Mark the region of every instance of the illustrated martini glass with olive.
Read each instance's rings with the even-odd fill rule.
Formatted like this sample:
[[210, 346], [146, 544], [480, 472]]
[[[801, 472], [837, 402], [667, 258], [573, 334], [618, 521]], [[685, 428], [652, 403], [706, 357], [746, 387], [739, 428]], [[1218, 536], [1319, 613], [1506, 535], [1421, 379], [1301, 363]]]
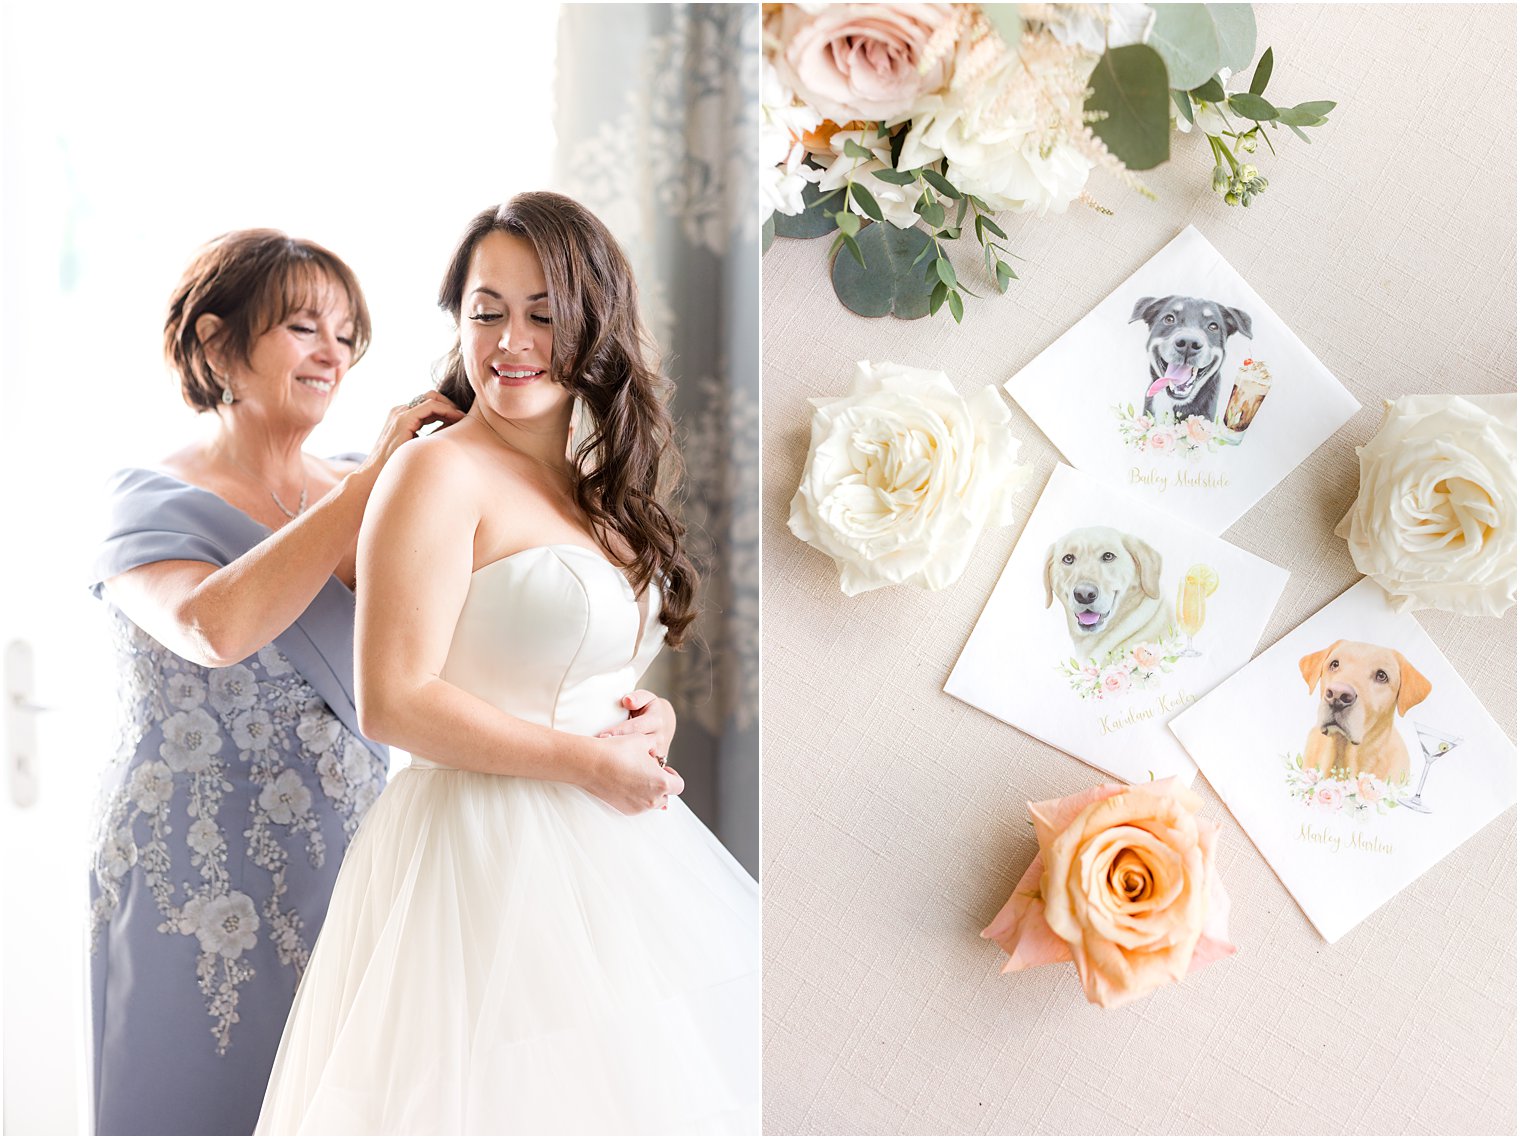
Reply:
[[1397, 800], [1401, 805], [1420, 813], [1432, 813], [1432, 808], [1424, 804], [1422, 799], [1423, 791], [1432, 764], [1462, 743], [1462, 738], [1435, 728], [1416, 722], [1415, 727], [1424, 758], [1424, 765], [1416, 793], [1412, 796], [1402, 796]]

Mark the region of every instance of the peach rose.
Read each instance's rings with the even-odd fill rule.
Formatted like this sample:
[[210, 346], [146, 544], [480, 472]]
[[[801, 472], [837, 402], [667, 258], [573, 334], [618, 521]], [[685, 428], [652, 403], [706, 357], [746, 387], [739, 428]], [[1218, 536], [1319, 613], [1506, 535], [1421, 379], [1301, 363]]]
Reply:
[[1159, 453], [1169, 453], [1175, 448], [1175, 438], [1170, 432], [1158, 430], [1153, 432], [1147, 440], [1146, 445], [1149, 450]]
[[812, 12], [793, 4], [782, 8], [777, 35], [782, 46], [775, 62], [782, 77], [803, 100], [827, 118], [841, 124], [854, 120], [878, 121], [908, 115], [922, 97], [940, 92], [947, 84], [949, 66], [953, 57], [958, 18], [951, 4], [902, 5], [852, 4], [830, 5]]
[[1141, 644], [1132, 651], [1132, 656], [1138, 667], [1149, 670], [1155, 668], [1160, 661], [1160, 656], [1153, 645]]
[[1200, 416], [1189, 416], [1185, 422], [1187, 435], [1193, 442], [1201, 444], [1206, 443], [1211, 435], [1211, 423]]
[[1363, 773], [1358, 776], [1356, 783], [1356, 796], [1362, 803], [1370, 805], [1375, 804], [1386, 795], [1386, 785], [1375, 776], [1368, 773]]
[[1229, 901], [1214, 865], [1219, 823], [1195, 818], [1202, 801], [1174, 778], [1133, 786], [1108, 784], [1061, 799], [1027, 804], [1041, 849], [1007, 903], [981, 935], [998, 943], [1010, 956], [1002, 972], [1073, 960], [1089, 1001], [1108, 1008], [1123, 1005], [1235, 951], [1227, 932]]

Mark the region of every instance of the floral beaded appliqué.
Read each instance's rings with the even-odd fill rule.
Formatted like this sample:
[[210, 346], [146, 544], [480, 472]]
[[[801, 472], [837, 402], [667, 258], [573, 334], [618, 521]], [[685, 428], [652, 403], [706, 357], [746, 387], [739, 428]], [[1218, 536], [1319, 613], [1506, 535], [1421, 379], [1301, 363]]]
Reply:
[[[205, 669], [173, 654], [112, 610], [113, 634], [122, 667], [118, 732], [99, 819], [93, 870], [99, 892], [92, 909], [91, 945], [119, 907], [126, 878], [139, 871], [161, 915], [159, 933], [197, 938], [196, 979], [207, 1003], [216, 1050], [222, 1056], [229, 1046], [242, 987], [256, 975], [245, 955], [264, 936], [298, 980], [311, 952], [300, 912], [287, 902], [287, 871], [294, 857], [321, 868], [329, 855], [321, 824], [326, 816], [341, 819], [345, 844], [385, 783], [385, 767], [336, 717], [274, 645], [229, 668]], [[245, 844], [242, 878], [235, 885], [228, 870], [229, 853], [239, 841]], [[182, 840], [170, 815], [178, 807], [189, 821]]]

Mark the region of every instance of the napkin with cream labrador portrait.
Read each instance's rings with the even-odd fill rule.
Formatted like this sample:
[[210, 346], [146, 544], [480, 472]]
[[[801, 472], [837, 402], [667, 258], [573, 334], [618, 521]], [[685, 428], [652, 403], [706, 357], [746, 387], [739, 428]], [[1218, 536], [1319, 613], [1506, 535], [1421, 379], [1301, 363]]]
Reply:
[[1288, 578], [1286, 571], [1070, 467], [1057, 465], [945, 686], [946, 692], [1131, 784], [1177, 775], [1185, 787], [1195, 774], [1195, 766], [1165, 727], [1169, 719], [1249, 660]]

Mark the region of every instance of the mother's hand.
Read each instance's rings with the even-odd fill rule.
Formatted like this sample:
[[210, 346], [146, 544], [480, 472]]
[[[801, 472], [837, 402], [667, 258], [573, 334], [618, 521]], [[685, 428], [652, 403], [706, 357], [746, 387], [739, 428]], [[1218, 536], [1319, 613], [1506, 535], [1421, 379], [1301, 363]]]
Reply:
[[432, 423], [448, 425], [463, 419], [464, 414], [453, 402], [436, 390], [429, 390], [412, 402], [392, 407], [379, 437], [362, 467], [377, 475], [379, 471], [400, 446], [416, 437], [425, 426]]
[[670, 795], [679, 795], [684, 788], [684, 781], [673, 768], [662, 766], [652, 749], [649, 736], [642, 734], [620, 734], [597, 738], [593, 743], [596, 748], [596, 759], [582, 785], [585, 789], [626, 815], [634, 815], [649, 810], [666, 808]]
[[628, 719], [601, 734], [598, 738], [629, 735], [646, 737], [653, 748], [656, 758], [662, 760], [669, 755], [676, 728], [676, 715], [670, 702], [647, 690], [637, 690], [622, 698], [621, 705], [628, 710]]

